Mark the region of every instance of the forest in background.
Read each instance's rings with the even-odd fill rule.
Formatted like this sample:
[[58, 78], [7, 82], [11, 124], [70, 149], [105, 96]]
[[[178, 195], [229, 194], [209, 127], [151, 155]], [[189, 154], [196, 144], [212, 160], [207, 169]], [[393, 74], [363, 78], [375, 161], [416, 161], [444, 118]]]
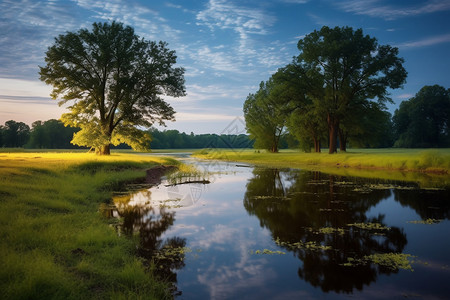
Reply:
[[[449, 124], [450, 108], [450, 89], [435, 85], [423, 87], [413, 98], [402, 102], [393, 115], [386, 111], [380, 111], [380, 115], [374, 115], [372, 121], [366, 114], [368, 133], [363, 136], [350, 136], [349, 143], [349, 148], [387, 148], [391, 147], [406, 148], [450, 148], [450, 128]], [[32, 123], [31, 127], [24, 123], [11, 120], [0, 126], [0, 147], [9, 148], [52, 149], [87, 149], [71, 143], [74, 133], [78, 132], [80, 128], [67, 127], [59, 120], [52, 119], [45, 121], [36, 121]], [[149, 145], [150, 149], [191, 149], [214, 148], [251, 148], [255, 146], [255, 140], [245, 134], [234, 135], [202, 134], [187, 133], [176, 130], [160, 130], [152, 128], [146, 132], [150, 134], [152, 140]], [[286, 130], [280, 137], [279, 148], [284, 149], [289, 148], [298, 150], [301, 146], [301, 139]], [[131, 149], [128, 145], [122, 144], [112, 148]], [[327, 141], [323, 140], [322, 147], [327, 147]], [[308, 153], [309, 149], [301, 148]], [[260, 148], [257, 144], [255, 148]]]
[[[86, 149], [86, 147], [80, 147], [71, 143], [74, 133], [78, 132], [81, 128], [67, 127], [59, 120], [52, 119], [47, 121], [34, 121], [31, 127], [24, 123], [11, 120], [5, 122], [4, 126], [0, 126], [0, 147], [9, 148], [50, 149]], [[183, 132], [181, 133], [177, 130], [165, 130], [161, 131], [155, 128], [151, 128], [148, 132], [151, 136], [150, 149], [191, 149], [214, 148], [251, 148], [254, 142], [245, 134], [236, 135], [200, 134], [197, 135], [193, 133], [187, 134]], [[131, 147], [125, 144], [111, 147], [117, 149], [131, 149]], [[285, 148], [287, 147], [287, 142], [284, 142]]]

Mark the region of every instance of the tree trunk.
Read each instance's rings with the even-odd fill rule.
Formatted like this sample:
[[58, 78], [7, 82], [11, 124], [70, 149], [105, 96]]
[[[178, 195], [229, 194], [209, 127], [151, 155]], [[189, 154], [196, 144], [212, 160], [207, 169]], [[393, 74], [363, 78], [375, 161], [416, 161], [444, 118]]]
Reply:
[[313, 138], [314, 144], [314, 150], [316, 153], [320, 153], [321, 152], [320, 147], [320, 139], [319, 139], [315, 137]]
[[96, 148], [96, 154], [99, 155], [110, 155], [110, 144], [105, 145], [101, 146], [98, 148]]
[[347, 134], [344, 133], [343, 130], [339, 129], [339, 141], [340, 151], [345, 152], [346, 152], [347, 138]]
[[274, 144], [271, 149], [272, 154], [273, 153], [277, 153], [278, 152], [278, 148], [276, 144]]
[[337, 153], [337, 139], [339, 124], [339, 122], [336, 117], [329, 114], [327, 118], [329, 133], [329, 154]]

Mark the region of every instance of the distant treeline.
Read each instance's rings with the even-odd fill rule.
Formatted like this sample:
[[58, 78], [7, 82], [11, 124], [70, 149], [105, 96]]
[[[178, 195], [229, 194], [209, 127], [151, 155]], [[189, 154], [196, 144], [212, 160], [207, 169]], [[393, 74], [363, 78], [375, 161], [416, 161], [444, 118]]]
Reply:
[[[377, 125], [372, 126], [372, 131], [359, 141], [350, 139], [353, 147], [370, 148], [395, 147], [410, 148], [446, 148], [450, 147], [450, 90], [438, 85], [424, 87], [411, 99], [402, 102], [392, 117], [389, 113], [384, 112], [379, 116], [374, 115]], [[5, 122], [4, 126], [0, 125], [0, 147], [21, 147], [33, 149], [78, 149], [82, 148], [70, 143], [74, 135], [80, 128], [66, 127], [58, 120], [52, 119], [47, 121], [37, 121], [32, 124], [31, 128], [25, 123], [12, 120]], [[252, 148], [255, 142], [246, 134], [232, 135], [181, 133], [177, 130], [160, 130], [153, 128], [148, 131], [152, 138], [150, 149], [191, 149], [214, 148]], [[291, 133], [287, 132], [280, 136], [279, 148], [299, 148], [299, 142]], [[113, 148], [129, 149], [129, 146], [123, 144]], [[321, 147], [328, 145], [326, 139]]]
[[[4, 126], [0, 126], [0, 147], [6, 147], [11, 148], [20, 147], [32, 149], [84, 149], [70, 143], [74, 134], [80, 130], [79, 128], [65, 127], [61, 121], [53, 119], [46, 121], [37, 121], [32, 124], [31, 128], [25, 123], [12, 120], [5, 122]], [[202, 134], [196, 135], [192, 133], [188, 134], [174, 130], [168, 130], [160, 131], [157, 129], [153, 128], [148, 131], [152, 138], [150, 145], [150, 149], [190, 149], [213, 148], [252, 148], [254, 143], [246, 134], [232, 135]], [[129, 146], [123, 144], [112, 148], [130, 149]], [[282, 144], [287, 148], [287, 143]]]
[[149, 132], [152, 138], [150, 145], [152, 149], [191, 149], [214, 148], [252, 148], [254, 142], [249, 139], [248, 135], [242, 134], [237, 135], [213, 134], [195, 134], [193, 133], [187, 134], [183, 132], [181, 133], [177, 130], [168, 130], [160, 131], [157, 129], [153, 128], [147, 132]]

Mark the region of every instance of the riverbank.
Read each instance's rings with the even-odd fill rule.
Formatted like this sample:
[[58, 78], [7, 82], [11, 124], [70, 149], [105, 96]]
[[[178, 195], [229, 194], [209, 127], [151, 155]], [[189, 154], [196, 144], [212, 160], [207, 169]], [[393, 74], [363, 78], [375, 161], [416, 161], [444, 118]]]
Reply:
[[123, 154], [114, 154], [105, 158], [85, 153], [0, 153], [0, 287], [3, 299], [54, 298], [87, 299], [126, 298], [162, 299], [171, 297], [166, 284], [158, 280], [136, 255], [136, 240], [117, 235], [112, 224], [118, 220], [103, 218], [99, 211], [100, 204], [111, 202], [113, 192], [123, 189], [127, 183], [146, 178], [150, 183], [158, 180], [158, 176], [165, 171], [166, 167], [157, 167], [155, 172], [145, 172], [150, 168], [155, 166], [179, 164], [174, 160], [169, 158]]
[[245, 162], [254, 164], [280, 168], [298, 168], [310, 170], [315, 170], [338, 175], [395, 180], [413, 181], [418, 182], [425, 186], [435, 186], [450, 185], [450, 149], [390, 149], [357, 149], [331, 155], [327, 153], [303, 153], [296, 151], [286, 150], [275, 153], [250, 149], [245, 150], [237, 149], [233, 151], [221, 149], [205, 149], [195, 152], [193, 156], [198, 158], [205, 159]]

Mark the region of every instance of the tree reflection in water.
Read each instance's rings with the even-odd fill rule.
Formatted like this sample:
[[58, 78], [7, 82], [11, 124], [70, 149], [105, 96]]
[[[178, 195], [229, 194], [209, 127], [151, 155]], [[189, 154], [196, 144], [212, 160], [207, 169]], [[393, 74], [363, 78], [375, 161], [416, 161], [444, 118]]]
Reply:
[[[361, 290], [364, 286], [376, 281], [378, 274], [388, 274], [399, 271], [371, 264], [359, 265], [351, 267], [344, 266], [348, 259], [359, 258], [377, 253], [401, 253], [407, 243], [407, 239], [402, 229], [394, 227], [387, 231], [380, 232], [352, 227], [347, 224], [364, 223], [378, 223], [383, 225], [384, 214], [373, 218], [368, 218], [365, 213], [381, 201], [391, 195], [391, 190], [375, 190], [365, 193], [359, 193], [351, 192], [354, 188], [355, 183], [344, 181], [347, 179], [315, 172], [287, 171], [280, 172], [276, 169], [261, 169], [255, 168], [254, 177], [249, 180], [244, 198], [244, 206], [248, 213], [258, 217], [261, 227], [269, 229], [273, 239], [277, 239], [287, 245], [299, 242], [314, 242], [321, 245], [331, 246], [331, 250], [309, 250], [300, 248], [284, 247], [293, 253], [302, 262], [298, 270], [298, 276], [315, 287], [319, 287], [325, 292], [333, 291], [337, 292], [352, 293], [354, 289]], [[319, 228], [343, 228], [340, 232], [334, 231], [330, 233], [320, 233]]]
[[180, 250], [186, 246], [186, 238], [175, 237], [164, 239], [160, 237], [174, 224], [175, 218], [175, 211], [169, 211], [165, 206], [152, 206], [148, 203], [140, 204], [130, 202], [132, 197], [139, 197], [145, 199], [150, 199], [151, 193], [148, 189], [137, 194], [130, 195], [114, 198], [118, 213], [123, 222], [119, 228], [120, 232], [128, 236], [132, 236], [136, 233], [139, 233], [139, 238], [138, 255], [144, 258], [148, 261], [154, 261], [157, 268], [157, 276], [174, 284], [174, 288], [177, 281], [177, 276], [175, 270], [179, 270], [185, 266], [184, 259], [184, 252]]

